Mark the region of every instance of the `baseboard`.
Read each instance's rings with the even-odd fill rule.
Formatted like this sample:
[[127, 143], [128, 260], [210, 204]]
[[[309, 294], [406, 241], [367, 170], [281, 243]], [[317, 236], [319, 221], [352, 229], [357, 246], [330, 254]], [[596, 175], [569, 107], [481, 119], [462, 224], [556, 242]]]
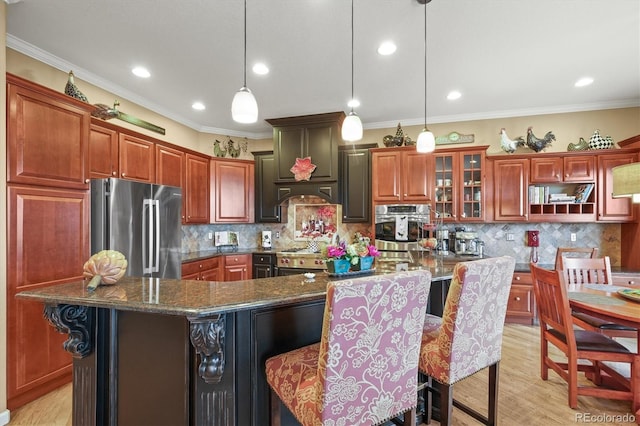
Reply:
[[10, 412], [9, 410], [5, 410], [1, 412], [0, 413], [0, 426], [3, 426], [8, 424], [10, 419]]

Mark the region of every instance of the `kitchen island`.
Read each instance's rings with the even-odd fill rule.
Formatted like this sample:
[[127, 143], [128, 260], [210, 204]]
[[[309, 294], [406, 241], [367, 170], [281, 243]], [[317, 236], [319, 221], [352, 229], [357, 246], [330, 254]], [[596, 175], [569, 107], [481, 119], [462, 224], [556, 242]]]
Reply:
[[[73, 355], [73, 423], [77, 425], [264, 425], [269, 415], [269, 390], [264, 375], [264, 362], [269, 356], [319, 341], [321, 330], [327, 282], [333, 278], [320, 272], [313, 281], [299, 275], [230, 282], [176, 280], [125, 277], [115, 286], [101, 286], [94, 292], [87, 291], [85, 282], [75, 282], [19, 293], [17, 298], [44, 302], [46, 318], [61, 332], [69, 335], [64, 348]], [[428, 269], [433, 275], [429, 311], [441, 313], [441, 301], [450, 282], [453, 265], [435, 261], [411, 264], [410, 269]], [[374, 272], [380, 274], [390, 271], [387, 266]], [[283, 424], [294, 424], [284, 415]]]

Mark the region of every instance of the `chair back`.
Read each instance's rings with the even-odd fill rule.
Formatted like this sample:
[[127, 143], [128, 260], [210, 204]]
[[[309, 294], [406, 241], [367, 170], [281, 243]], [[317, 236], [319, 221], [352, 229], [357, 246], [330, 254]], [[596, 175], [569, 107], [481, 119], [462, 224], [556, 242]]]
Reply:
[[509, 294], [515, 266], [515, 259], [507, 256], [459, 263], [455, 266], [451, 283], [444, 307], [442, 322], [438, 338], [438, 347], [441, 366], [431, 366], [436, 371], [433, 377], [442, 383], [453, 383], [498, 362], [501, 358], [502, 337]]
[[593, 258], [597, 257], [598, 252], [598, 248], [596, 247], [591, 248], [587, 247], [559, 247], [556, 252], [555, 267], [556, 270], [562, 269], [562, 259], [565, 257], [588, 257]]
[[610, 260], [608, 256], [601, 258], [563, 258], [561, 268], [567, 285], [574, 284], [584, 284], [588, 283], [601, 284], [612, 284]]
[[573, 333], [573, 322], [565, 283], [562, 275], [562, 271], [545, 269], [533, 264], [530, 265], [534, 290], [538, 312], [538, 319], [541, 329], [541, 335], [552, 329], [554, 334], [562, 339], [566, 339], [568, 346], [575, 346], [575, 341]]
[[328, 287], [318, 365], [318, 410], [321, 414], [322, 421], [332, 420], [334, 424], [377, 424], [415, 407], [417, 403], [418, 363], [422, 331], [431, 283], [430, 271], [422, 270], [329, 282]]

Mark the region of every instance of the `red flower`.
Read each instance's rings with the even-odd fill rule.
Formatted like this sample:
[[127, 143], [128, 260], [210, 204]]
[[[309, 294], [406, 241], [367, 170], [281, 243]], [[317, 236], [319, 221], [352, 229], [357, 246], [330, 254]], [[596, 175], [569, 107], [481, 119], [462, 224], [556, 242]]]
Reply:
[[310, 180], [311, 175], [317, 166], [311, 163], [311, 157], [306, 157], [303, 159], [297, 157], [294, 166], [290, 170], [294, 175], [296, 181], [306, 180]]

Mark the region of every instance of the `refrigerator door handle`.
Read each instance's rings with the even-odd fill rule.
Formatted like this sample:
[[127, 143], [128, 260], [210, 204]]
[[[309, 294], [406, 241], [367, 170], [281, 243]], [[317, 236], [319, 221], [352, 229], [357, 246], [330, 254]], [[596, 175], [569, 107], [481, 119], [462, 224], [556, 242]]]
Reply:
[[[154, 200], [150, 199], [144, 199], [143, 203], [144, 207], [143, 212], [142, 241], [143, 248], [141, 247], [142, 252], [143, 270], [143, 274], [151, 274], [153, 271], [152, 265], [153, 259], [153, 254], [154, 232], [153, 233], [154, 218], [152, 213]], [[147, 249], [145, 254], [145, 241], [147, 245]]]
[[155, 236], [154, 241], [155, 261], [152, 267], [152, 272], [159, 272], [160, 254], [160, 248], [161, 244], [160, 237], [160, 200], [154, 200], [153, 202], [155, 214]]

